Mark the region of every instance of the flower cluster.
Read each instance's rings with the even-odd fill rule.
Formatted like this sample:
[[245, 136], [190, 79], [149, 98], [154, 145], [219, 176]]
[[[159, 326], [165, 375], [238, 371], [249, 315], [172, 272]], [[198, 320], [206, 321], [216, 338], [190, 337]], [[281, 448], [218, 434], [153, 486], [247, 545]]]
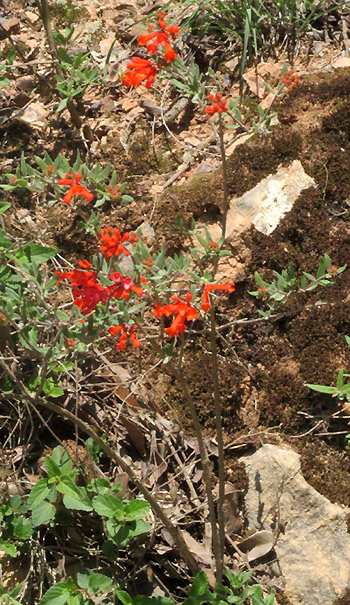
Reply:
[[94, 196], [94, 195], [81, 185], [79, 183], [82, 177], [82, 173], [76, 173], [73, 179], [73, 175], [67, 172], [65, 178], [59, 179], [57, 181], [59, 185], [70, 185], [70, 188], [63, 198], [63, 202], [67, 204], [71, 202], [73, 195], [82, 196], [88, 201], [92, 201]]
[[121, 235], [120, 231], [117, 227], [113, 229], [109, 226], [102, 229], [99, 234], [99, 238], [103, 245], [99, 247], [99, 249], [107, 260], [113, 256], [118, 257], [122, 253], [126, 256], [130, 256], [130, 252], [125, 248], [124, 243], [129, 242], [134, 246], [139, 239], [134, 232], [131, 233], [127, 232]]
[[179, 25], [173, 25], [167, 28], [164, 18], [166, 13], [164, 11], [157, 14], [158, 24], [160, 29], [156, 31], [152, 31], [152, 25], [148, 24], [148, 34], [143, 34], [138, 36], [137, 40], [140, 46], [146, 46], [147, 52], [150, 55], [156, 54], [160, 45], [164, 50], [164, 58], [167, 64], [177, 59], [177, 55], [170, 43], [169, 35], [174, 41], [179, 32]]
[[334, 278], [338, 273], [338, 268], [334, 265], [331, 266], [331, 267], [327, 269], [327, 273], [331, 274]]
[[57, 271], [56, 274], [59, 277], [58, 284], [61, 280], [66, 279], [71, 282], [73, 296], [74, 298], [73, 304], [76, 305], [83, 315], [87, 315], [94, 311], [98, 303], [106, 304], [107, 300], [112, 299], [128, 299], [131, 291], [139, 295], [143, 295], [143, 290], [135, 285], [132, 279], [117, 272], [112, 273], [109, 277], [113, 284], [109, 286], [105, 287], [98, 281], [96, 272], [92, 268], [91, 262], [85, 260], [77, 262], [82, 269], [75, 269], [72, 271], [63, 272]]
[[146, 88], [150, 88], [154, 81], [157, 71], [170, 62], [177, 59], [177, 55], [172, 46], [169, 37], [174, 41], [179, 32], [178, 25], [167, 27], [164, 19], [165, 11], [157, 14], [159, 30], [152, 31], [152, 24], [148, 25], [148, 33], [139, 35], [137, 41], [140, 46], [146, 46], [148, 55], [155, 55], [161, 48], [162, 54], [160, 59], [154, 63], [147, 59], [135, 56], [132, 59], [127, 65], [127, 70], [122, 79], [123, 85], [136, 88], [144, 81]]
[[68, 336], [65, 340], [65, 345], [67, 349], [72, 349], [75, 345], [76, 343], [73, 338], [69, 337]]
[[227, 100], [222, 97], [221, 93], [217, 92], [215, 96], [213, 93], [209, 95], [208, 99], [213, 103], [208, 105], [205, 110], [206, 114], [207, 114], [207, 118], [212, 118], [215, 113], [219, 113], [220, 114], [228, 111]]
[[151, 256], [149, 256], [146, 260], [142, 260], [142, 263], [145, 267], [146, 271], [150, 271], [152, 266], [154, 265], [154, 261], [153, 261]]
[[111, 326], [109, 329], [109, 333], [114, 336], [121, 332], [119, 343], [117, 345], [117, 350], [126, 350], [126, 345], [127, 335], [129, 334], [132, 344], [134, 348], [138, 348], [142, 345], [134, 333], [134, 331], [138, 326], [135, 324], [131, 326], [127, 326], [123, 324], [116, 326]]
[[291, 69], [286, 71], [285, 75], [281, 78], [280, 82], [281, 86], [283, 84], [287, 85], [287, 89], [291, 90], [293, 86], [295, 86], [300, 83], [300, 79], [298, 75], [298, 74], [295, 73], [293, 69]]
[[56, 172], [55, 168], [53, 168], [52, 164], [49, 164], [46, 169], [43, 170], [43, 173], [48, 175], [49, 176]]
[[[155, 317], [160, 317], [164, 316], [169, 317], [174, 314], [176, 314], [171, 324], [165, 331], [170, 338], [177, 336], [185, 331], [186, 327], [186, 321], [191, 321], [197, 319], [199, 316], [196, 307], [190, 304], [192, 299], [192, 294], [188, 293], [186, 296], [186, 302], [181, 301], [179, 297], [175, 294], [171, 299], [175, 302], [165, 305], [156, 305], [153, 313]], [[207, 284], [204, 289], [203, 298], [202, 302], [200, 306], [201, 310], [207, 312], [211, 307], [208, 294], [214, 290], [227, 291], [231, 294], [235, 289], [232, 282], [227, 284]]]
[[105, 190], [108, 195], [112, 200], [116, 200], [120, 198], [121, 194], [121, 186], [119, 185], [108, 185], [106, 189]]
[[186, 302], [182, 302], [177, 295], [172, 296], [173, 303], [162, 306], [157, 304], [153, 312], [154, 316], [159, 318], [164, 315], [168, 317], [174, 314], [176, 315], [169, 327], [164, 331], [169, 335], [170, 339], [183, 333], [186, 328], [185, 321], [191, 321], [198, 318], [198, 313], [196, 308], [190, 304], [193, 295], [189, 292], [186, 296]]
[[207, 247], [213, 252], [218, 252], [220, 248], [218, 243], [213, 241], [209, 241], [208, 243], [207, 241]]

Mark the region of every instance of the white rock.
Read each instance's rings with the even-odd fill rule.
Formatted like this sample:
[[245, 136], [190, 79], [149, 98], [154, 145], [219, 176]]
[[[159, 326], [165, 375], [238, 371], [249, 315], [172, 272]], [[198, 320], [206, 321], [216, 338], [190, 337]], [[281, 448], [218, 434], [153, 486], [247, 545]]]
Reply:
[[[250, 529], [265, 529], [274, 531], [277, 538], [275, 548], [281, 572], [286, 580], [285, 592], [294, 605], [332, 605], [349, 585], [350, 536], [347, 532], [347, 519], [350, 509], [333, 504], [320, 494], [305, 481], [300, 470], [300, 456], [291, 450], [285, 450], [272, 445], [265, 445], [251, 456], [244, 458], [249, 479], [249, 487], [246, 499], [246, 507]], [[276, 526], [276, 519], [279, 520], [280, 532]]]
[[241, 198], [231, 199], [227, 219], [227, 235], [243, 231], [253, 224], [257, 230], [267, 235], [271, 234], [288, 211], [292, 209], [294, 203], [304, 189], [315, 186], [315, 182], [310, 176], [306, 174], [299, 160], [295, 160], [289, 167], [279, 167], [276, 173], [265, 178], [252, 189], [244, 194]]

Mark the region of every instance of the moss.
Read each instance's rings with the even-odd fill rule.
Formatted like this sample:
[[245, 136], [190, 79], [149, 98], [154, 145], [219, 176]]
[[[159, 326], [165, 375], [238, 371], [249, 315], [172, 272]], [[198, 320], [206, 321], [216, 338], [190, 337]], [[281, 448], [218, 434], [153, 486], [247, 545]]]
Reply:
[[78, 22], [81, 22], [84, 18], [89, 16], [87, 9], [81, 5], [77, 6], [72, 0], [57, 0], [50, 4], [50, 11], [52, 18], [54, 18], [58, 26], [72, 25]]
[[315, 442], [310, 442], [303, 445], [300, 449], [302, 473], [306, 481], [312, 485], [316, 490], [332, 502], [342, 505], [348, 506], [350, 498], [350, 459], [349, 455], [334, 448], [328, 447], [325, 443]]

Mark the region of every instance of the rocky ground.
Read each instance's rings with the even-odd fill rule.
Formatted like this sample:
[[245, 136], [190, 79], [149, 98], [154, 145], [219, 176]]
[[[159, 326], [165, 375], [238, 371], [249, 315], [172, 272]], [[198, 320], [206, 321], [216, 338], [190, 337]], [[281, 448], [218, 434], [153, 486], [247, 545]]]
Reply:
[[[344, 337], [350, 334], [350, 273], [348, 268], [336, 278], [333, 286], [291, 296], [277, 317], [265, 321], [257, 314], [266, 304], [248, 293], [255, 289], [254, 271], [267, 282], [293, 262], [297, 275], [316, 272], [320, 256], [327, 253], [335, 266], [350, 265], [350, 160], [350, 62], [344, 40], [323, 35], [308, 48], [303, 42], [293, 61], [302, 83], [275, 103], [277, 116], [268, 134], [244, 138], [226, 151], [230, 205], [226, 243], [233, 256], [220, 262], [217, 275], [235, 283], [236, 291], [219, 304], [217, 324], [223, 326], [219, 360], [220, 384], [223, 407], [227, 478], [236, 493], [232, 540], [239, 541], [254, 529], [272, 531], [274, 547], [261, 559], [251, 561], [255, 578], [265, 586], [276, 588], [278, 604], [346, 605], [350, 548], [347, 525], [350, 502], [350, 461], [347, 443], [348, 416], [341, 413], [338, 399], [311, 391], [305, 383], [333, 385], [340, 367], [349, 372], [349, 350]], [[118, 71], [128, 55], [128, 44], [145, 24], [132, 25], [148, 11], [136, 3], [53, 3], [52, 17], [59, 28], [64, 24], [69, 10], [84, 30], [78, 44], [93, 51], [96, 61], [103, 64], [112, 40], [117, 39], [107, 85], [90, 90], [84, 98], [84, 127], [80, 132], [70, 124], [68, 112], [55, 113], [54, 96], [46, 81], [53, 77], [44, 34], [35, 6], [27, 2], [23, 8], [13, 1], [4, 14], [1, 59], [10, 51], [13, 40], [30, 59], [7, 88], [1, 89], [0, 164], [2, 174], [11, 172], [23, 152], [26, 158], [48, 151], [53, 158], [59, 151], [73, 160], [78, 149], [87, 163], [111, 163], [135, 200], [127, 205], [111, 204], [102, 207], [105, 222], [131, 231], [140, 226], [154, 251], [165, 241], [170, 254], [188, 248], [188, 239], [175, 228], [178, 214], [187, 224], [192, 217], [215, 236], [218, 232], [223, 200], [223, 184], [218, 148], [214, 141], [203, 149], [202, 142], [211, 134], [207, 121], [194, 106], [187, 105], [166, 130], [156, 119], [155, 111], [163, 102], [168, 110], [175, 99], [162, 97], [162, 89], [129, 92], [121, 87]], [[29, 229], [45, 244], [56, 246], [62, 256], [72, 262], [91, 255], [97, 245], [94, 237], [85, 233], [82, 222], [90, 217], [89, 203], [83, 200], [74, 208], [61, 205], [46, 207], [17, 190], [12, 199], [19, 231]], [[155, 410], [167, 422], [179, 422], [191, 442], [191, 423], [177, 386], [167, 373], [153, 368], [150, 351], [142, 367], [143, 381], [136, 380], [133, 353], [111, 352], [108, 361], [123, 368], [137, 384], [133, 421], [150, 429], [142, 414]], [[209, 442], [215, 427], [207, 337], [197, 325], [183, 351], [185, 373]], [[258, 103], [269, 105], [268, 92], [261, 84], [256, 91], [256, 71], [248, 66], [244, 77], [243, 114], [249, 121]], [[239, 88], [235, 60], [225, 57], [215, 65], [227, 98], [236, 98]], [[282, 47], [277, 58], [266, 57], [258, 66], [258, 75], [276, 87], [287, 54]], [[32, 444], [29, 467], [51, 443], [47, 430], [40, 428], [38, 441]], [[139, 439], [124, 422], [128, 454], [135, 459], [144, 455]], [[67, 437], [67, 427], [57, 419], [53, 428], [61, 438], [74, 438], [74, 431]], [[267, 484], [269, 475], [276, 475], [276, 484]]]

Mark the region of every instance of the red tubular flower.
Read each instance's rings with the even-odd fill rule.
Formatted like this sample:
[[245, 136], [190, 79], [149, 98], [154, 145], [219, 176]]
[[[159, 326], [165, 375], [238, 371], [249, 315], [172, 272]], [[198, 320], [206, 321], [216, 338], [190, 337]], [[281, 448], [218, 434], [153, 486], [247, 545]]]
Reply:
[[211, 118], [216, 112], [220, 114], [223, 112], [228, 112], [227, 101], [220, 93], [215, 94], [217, 95], [211, 94], [208, 96], [209, 100], [212, 101], [212, 105], [209, 104], [206, 108], [205, 111], [207, 115], [207, 118]]
[[208, 294], [212, 291], [215, 290], [227, 291], [231, 293], [236, 290], [235, 289], [233, 283], [230, 283], [226, 284], [207, 284], [204, 289], [203, 298], [203, 299], [202, 303], [200, 307], [203, 311], [207, 312], [211, 307]]
[[122, 236], [118, 228], [111, 229], [110, 225], [100, 230], [99, 237], [103, 245], [99, 247], [99, 249], [107, 260], [113, 256], [118, 257], [122, 253], [126, 256], [130, 256], [130, 252], [123, 246], [123, 243], [128, 242], [132, 243], [134, 245], [138, 238], [135, 233], [131, 233], [127, 232]]
[[164, 56], [167, 63], [177, 59], [177, 55], [170, 43], [169, 35], [174, 41], [179, 32], [179, 25], [173, 25], [168, 28], [167, 29], [165, 19], [164, 21], [165, 11], [157, 14], [158, 22], [160, 30], [153, 32], [151, 23], [148, 27], [148, 34], [142, 34], [138, 36], [137, 40], [140, 46], [146, 46], [148, 54], [152, 55], [156, 53], [159, 46], [165, 48], [165, 52]]
[[118, 272], [114, 272], [109, 276], [111, 280], [116, 284], [114, 285], [108, 286], [108, 298], [112, 298], [117, 299], [122, 298], [126, 300], [130, 297], [130, 291], [132, 291], [136, 294], [140, 296], [144, 293], [141, 287], [135, 286], [133, 281], [129, 276], [124, 276]]
[[117, 346], [117, 350], [125, 350], [126, 346], [127, 335], [129, 334], [132, 344], [134, 348], [138, 348], [142, 345], [134, 333], [134, 330], [138, 328], [136, 324], [130, 327], [125, 326], [125, 324], [122, 324], [118, 326], [111, 326], [109, 329], [109, 333], [114, 336], [121, 332], [120, 340]]
[[[63, 279], [71, 280], [72, 291], [74, 298], [73, 304], [75, 304], [84, 316], [92, 312], [100, 301], [105, 306], [109, 293], [108, 288], [104, 288], [101, 284], [97, 282], [97, 277], [95, 271], [82, 271], [78, 269], [74, 269], [73, 271], [63, 272], [55, 272], [59, 277], [58, 283]], [[91, 266], [88, 261], [79, 261], [80, 266], [85, 267]]]
[[175, 295], [171, 298], [176, 302], [162, 306], [157, 304], [153, 312], [156, 318], [164, 315], [168, 317], [176, 312], [176, 315], [170, 327], [165, 330], [169, 337], [171, 338], [183, 333], [186, 328], [185, 321], [191, 321], [198, 318], [198, 313], [196, 308], [190, 304], [193, 295], [189, 292], [186, 296], [186, 302], [181, 301], [179, 297]]
[[145, 86], [149, 89], [152, 85], [154, 81], [156, 74], [157, 69], [149, 60], [138, 57], [133, 57], [131, 62], [127, 64], [128, 71], [126, 71], [122, 79], [122, 84], [129, 87], [134, 86], [134, 88], [138, 88], [143, 81], [146, 80]]
[[82, 174], [76, 173], [74, 180], [69, 173], [66, 173], [66, 177], [57, 181], [59, 185], [72, 185], [64, 197], [62, 202], [69, 204], [73, 196], [76, 195], [78, 196], [81, 195], [88, 201], [93, 201], [93, 194], [81, 185], [79, 183], [82, 177]]

